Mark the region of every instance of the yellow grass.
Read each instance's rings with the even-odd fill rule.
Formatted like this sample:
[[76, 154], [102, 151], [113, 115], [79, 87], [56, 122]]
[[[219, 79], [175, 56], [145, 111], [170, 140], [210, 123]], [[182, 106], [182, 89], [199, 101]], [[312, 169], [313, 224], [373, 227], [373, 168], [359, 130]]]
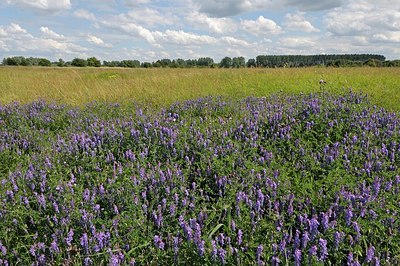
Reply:
[[132, 69], [110, 68], [51, 68], [29, 67], [0, 67], [0, 102], [4, 104], [16, 101], [26, 103], [38, 99], [42, 99], [79, 106], [92, 101], [101, 101], [125, 103], [133, 100], [137, 102], [162, 106], [175, 102], [210, 95], [221, 95], [227, 97], [239, 98], [249, 96], [264, 96], [281, 91], [297, 93], [302, 92], [306, 93], [320, 91], [319, 79], [323, 79], [327, 82], [323, 89], [336, 92], [350, 88], [368, 93], [375, 104], [394, 110], [400, 110], [400, 68], [329, 68], [317, 67], [313, 68], [281, 69]]

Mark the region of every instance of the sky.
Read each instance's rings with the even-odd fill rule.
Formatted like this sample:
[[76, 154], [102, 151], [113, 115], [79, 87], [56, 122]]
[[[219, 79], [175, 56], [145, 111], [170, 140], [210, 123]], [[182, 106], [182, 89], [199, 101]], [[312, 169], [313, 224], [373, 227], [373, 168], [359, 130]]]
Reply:
[[367, 53], [382, 54], [388, 59], [400, 59], [400, 0], [209, 0], [177, 0], [173, 1], [159, 0], [0, 0], [0, 57], [17, 56], [45, 57], [51, 60], [96, 57], [102, 60], [115, 60], [134, 59], [151, 62], [162, 58], [177, 59], [195, 59], [201, 57], [212, 57], [217, 63], [225, 56], [233, 57], [243, 56], [247, 59], [254, 58], [258, 55]]

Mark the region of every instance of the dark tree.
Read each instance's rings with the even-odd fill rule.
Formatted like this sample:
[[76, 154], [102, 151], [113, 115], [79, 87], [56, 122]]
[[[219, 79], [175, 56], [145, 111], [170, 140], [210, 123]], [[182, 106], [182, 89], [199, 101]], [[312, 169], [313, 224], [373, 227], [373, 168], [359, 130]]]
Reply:
[[232, 65], [232, 59], [229, 57], [224, 57], [221, 61], [219, 65], [222, 69], [222, 67], [225, 68], [230, 68]]
[[101, 65], [100, 59], [99, 61], [96, 57], [89, 57], [91, 58], [87, 58], [87, 65], [91, 67], [100, 67]]
[[71, 63], [72, 66], [79, 67], [86, 67], [88, 63], [87, 60], [79, 58], [74, 58]]

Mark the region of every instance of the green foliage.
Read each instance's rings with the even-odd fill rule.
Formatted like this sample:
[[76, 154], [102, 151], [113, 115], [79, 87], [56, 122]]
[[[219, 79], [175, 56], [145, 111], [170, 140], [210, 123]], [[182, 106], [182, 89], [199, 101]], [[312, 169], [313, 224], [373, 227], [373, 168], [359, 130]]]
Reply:
[[92, 67], [100, 67], [101, 65], [100, 59], [99, 61], [96, 57], [89, 57], [91, 58], [87, 58], [87, 66]]
[[232, 59], [229, 57], [224, 57], [219, 64], [219, 67], [224, 68], [228, 68], [232, 67]]
[[71, 63], [72, 66], [79, 67], [86, 67], [88, 65], [88, 61], [84, 59], [78, 58], [74, 58]]
[[44, 66], [48, 67], [51, 66], [51, 62], [47, 59], [43, 58], [41, 58], [38, 63], [39, 66]]

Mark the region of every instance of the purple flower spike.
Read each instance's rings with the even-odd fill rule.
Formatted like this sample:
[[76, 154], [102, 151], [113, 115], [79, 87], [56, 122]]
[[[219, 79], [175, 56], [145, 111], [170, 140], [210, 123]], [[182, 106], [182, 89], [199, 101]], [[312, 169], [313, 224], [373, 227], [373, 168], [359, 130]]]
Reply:
[[300, 266], [301, 264], [302, 257], [302, 253], [300, 249], [296, 249], [294, 253], [295, 265], [296, 266]]
[[375, 250], [374, 246], [370, 246], [367, 251], [366, 260], [367, 263], [371, 262], [373, 260], [375, 252]]
[[263, 252], [263, 246], [260, 244], [257, 249], [257, 264], [260, 266], [264, 265], [264, 263], [261, 258], [261, 256]]
[[321, 238], [319, 239], [320, 253], [319, 259], [323, 261], [325, 261], [328, 255], [327, 244], [327, 240], [325, 240]]
[[164, 250], [165, 244], [162, 240], [162, 238], [160, 236], [156, 235], [155, 234], [153, 241], [154, 239], [154, 242], [155, 246], [159, 249]]

